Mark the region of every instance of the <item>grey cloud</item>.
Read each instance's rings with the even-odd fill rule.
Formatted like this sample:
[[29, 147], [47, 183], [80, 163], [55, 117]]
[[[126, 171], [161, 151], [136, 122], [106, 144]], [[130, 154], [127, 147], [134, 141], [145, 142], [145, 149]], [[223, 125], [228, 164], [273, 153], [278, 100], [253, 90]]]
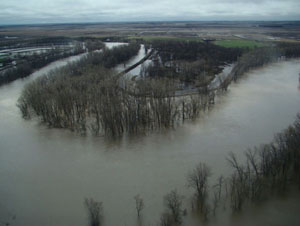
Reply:
[[228, 20], [232, 19], [237, 20], [253, 20], [258, 19], [275, 20], [300, 19], [300, 0], [202, 0], [129, 0], [51, 0], [11, 0], [3, 2], [0, 11], [0, 23], [6, 24], [23, 23], [37, 23], [41, 20], [51, 22], [93, 22], [135, 20], [171, 20], [175, 19], [180, 20]]

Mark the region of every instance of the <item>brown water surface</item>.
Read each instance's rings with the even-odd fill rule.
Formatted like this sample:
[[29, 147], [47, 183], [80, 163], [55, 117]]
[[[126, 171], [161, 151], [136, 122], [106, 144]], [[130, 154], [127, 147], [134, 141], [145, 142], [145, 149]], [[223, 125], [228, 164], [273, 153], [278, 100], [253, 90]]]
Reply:
[[[24, 120], [15, 104], [25, 84], [55, 67], [64, 65], [69, 60], [62, 60], [51, 64], [28, 77], [0, 87], [0, 223], [9, 222], [13, 225], [47, 226], [60, 225], [87, 225], [87, 216], [83, 203], [84, 197], [91, 197], [104, 203], [104, 226], [129, 225], [137, 225], [137, 222], [133, 197], [138, 193], [144, 198], [145, 206], [142, 216], [143, 225], [157, 225], [160, 214], [163, 210], [163, 196], [174, 188], [186, 196], [185, 207], [189, 209], [188, 202], [191, 192], [186, 185], [186, 175], [200, 160], [210, 165], [214, 174], [213, 180], [221, 174], [228, 174], [230, 169], [225, 159], [228, 152], [243, 153], [247, 148], [271, 141], [274, 134], [281, 131], [294, 121], [296, 115], [300, 110], [300, 93], [298, 89], [298, 75], [300, 68], [299, 60], [276, 63], [250, 72], [236, 83], [231, 85], [227, 93], [221, 96], [213, 109], [194, 122], [190, 122], [174, 130], [112, 141], [99, 137], [83, 137], [75, 133], [60, 129], [50, 129], [35, 120]], [[292, 191], [282, 197], [277, 197], [260, 205], [252, 206], [241, 214], [231, 215], [229, 210], [219, 212], [218, 216], [205, 224], [212, 225], [300, 225], [300, 194]], [[189, 213], [183, 223], [190, 226], [204, 224], [198, 217]], [[75, 60], [76, 56], [68, 59]]]

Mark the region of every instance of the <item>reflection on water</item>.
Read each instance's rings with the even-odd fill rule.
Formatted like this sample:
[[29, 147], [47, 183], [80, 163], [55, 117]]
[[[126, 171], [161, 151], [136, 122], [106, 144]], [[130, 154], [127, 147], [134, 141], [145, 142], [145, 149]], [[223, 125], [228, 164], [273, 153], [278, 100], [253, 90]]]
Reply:
[[[106, 140], [102, 137], [84, 137], [66, 130], [50, 129], [34, 120], [27, 121], [22, 119], [16, 106], [16, 102], [25, 84], [56, 66], [64, 65], [68, 60], [63, 60], [52, 64], [22, 80], [0, 87], [0, 167], [0, 219], [7, 222], [15, 214], [13, 225], [86, 225], [87, 219], [83, 203], [84, 197], [91, 197], [104, 203], [104, 225], [137, 225], [134, 196], [139, 193], [145, 202], [145, 208], [142, 213], [144, 225], [156, 225], [163, 209], [162, 196], [175, 188], [186, 197], [185, 207], [189, 208], [188, 202], [191, 192], [186, 186], [186, 173], [200, 161], [206, 162], [213, 170], [214, 176], [212, 180], [218, 176], [229, 172], [229, 166], [224, 159], [229, 151], [241, 153], [249, 147], [271, 141], [273, 134], [283, 129], [293, 122], [295, 116], [300, 110], [300, 94], [297, 88], [298, 84], [299, 62], [295, 61], [277, 63], [250, 73], [236, 83], [231, 85], [227, 93], [219, 98], [215, 107], [196, 121], [188, 123], [178, 129], [123, 139], [118, 141]], [[218, 217], [206, 223], [212, 225], [297, 225], [300, 219], [298, 212], [300, 205], [299, 193], [292, 193], [283, 197], [277, 197], [261, 205], [253, 207], [239, 215], [228, 214], [229, 209], [220, 212]], [[199, 225], [199, 218], [189, 213], [185, 220], [184, 225]]]

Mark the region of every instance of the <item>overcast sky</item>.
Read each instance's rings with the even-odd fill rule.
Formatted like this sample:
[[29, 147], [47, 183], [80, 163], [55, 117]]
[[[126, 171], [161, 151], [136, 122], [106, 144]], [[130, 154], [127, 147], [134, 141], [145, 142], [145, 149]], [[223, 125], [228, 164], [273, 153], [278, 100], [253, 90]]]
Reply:
[[137, 21], [179, 20], [300, 20], [300, 0], [1, 0], [0, 13], [0, 24], [17, 24], [40, 23], [59, 23], [82, 22]]

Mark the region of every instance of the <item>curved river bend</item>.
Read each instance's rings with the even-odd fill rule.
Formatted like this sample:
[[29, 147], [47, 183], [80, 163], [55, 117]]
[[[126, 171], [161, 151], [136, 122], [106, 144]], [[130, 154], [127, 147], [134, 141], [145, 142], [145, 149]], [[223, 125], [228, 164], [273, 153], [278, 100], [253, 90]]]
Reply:
[[[55, 67], [64, 65], [68, 61], [76, 59], [75, 56], [51, 64], [27, 78], [0, 87], [0, 219], [0, 223], [9, 222], [13, 225], [47, 226], [58, 225], [87, 225], [87, 216], [83, 203], [84, 197], [91, 197], [104, 203], [104, 225], [138, 225], [133, 197], [138, 193], [144, 198], [145, 208], [142, 213], [142, 225], [157, 225], [160, 214], [163, 210], [163, 196], [174, 188], [186, 196], [185, 207], [189, 207], [187, 202], [192, 193], [186, 186], [186, 175], [200, 160], [211, 166], [215, 177], [230, 172], [229, 167], [225, 159], [228, 152], [243, 153], [247, 148], [271, 141], [275, 133], [280, 131], [292, 123], [296, 115], [300, 110], [300, 93], [298, 87], [299, 60], [276, 63], [249, 73], [236, 83], [231, 85], [227, 93], [221, 97], [210, 112], [200, 117], [196, 122], [188, 123], [174, 131], [155, 133], [145, 136], [124, 139], [119, 141], [108, 141], [101, 137], [84, 137], [65, 130], [50, 129], [34, 120], [23, 120], [16, 106], [16, 102], [25, 84]], [[299, 221], [300, 197], [299, 192], [280, 197], [254, 207], [236, 216], [223, 212], [205, 224], [212, 225], [297, 225]], [[199, 225], [199, 219], [189, 213], [184, 220], [184, 225]]]

